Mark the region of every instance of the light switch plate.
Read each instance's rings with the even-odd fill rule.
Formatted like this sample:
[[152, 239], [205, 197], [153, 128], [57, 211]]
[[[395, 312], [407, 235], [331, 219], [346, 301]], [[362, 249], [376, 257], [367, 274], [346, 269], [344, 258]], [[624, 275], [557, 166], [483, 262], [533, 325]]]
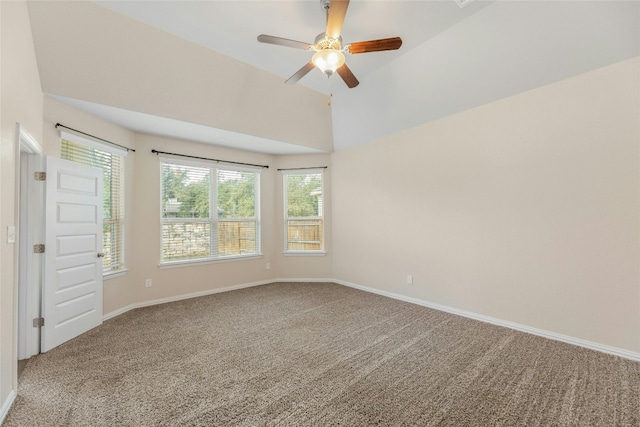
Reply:
[[11, 225], [7, 226], [7, 243], [12, 244], [10, 243], [15, 243], [16, 239], [16, 230], [15, 226]]

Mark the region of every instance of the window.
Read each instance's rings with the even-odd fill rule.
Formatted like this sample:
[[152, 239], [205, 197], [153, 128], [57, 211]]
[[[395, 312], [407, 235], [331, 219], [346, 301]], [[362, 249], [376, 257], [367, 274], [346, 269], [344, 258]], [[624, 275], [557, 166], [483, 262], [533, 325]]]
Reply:
[[124, 264], [123, 247], [124, 211], [123, 189], [124, 187], [123, 168], [125, 152], [64, 133], [61, 142], [61, 158], [99, 168], [103, 170], [103, 251], [105, 255], [103, 259], [103, 274], [114, 273], [123, 269]]
[[254, 256], [261, 254], [260, 239], [259, 206], [259, 172], [251, 170], [162, 158], [161, 163], [161, 237], [162, 241], [161, 256], [161, 263], [170, 263], [213, 260], [240, 257]]
[[285, 246], [285, 252], [295, 253], [324, 252], [323, 177], [322, 170], [304, 171], [288, 171], [284, 173]]

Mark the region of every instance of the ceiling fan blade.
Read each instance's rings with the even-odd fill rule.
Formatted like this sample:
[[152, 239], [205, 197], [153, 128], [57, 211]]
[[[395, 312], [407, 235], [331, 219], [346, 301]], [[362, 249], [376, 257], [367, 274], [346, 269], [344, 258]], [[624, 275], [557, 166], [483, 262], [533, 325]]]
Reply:
[[350, 89], [358, 86], [359, 82], [347, 65], [345, 63], [340, 67], [336, 70], [337, 72], [347, 85]]
[[285, 82], [285, 84], [293, 84], [300, 80], [303, 77], [310, 71], [315, 67], [313, 63], [309, 62], [288, 79]]
[[294, 40], [273, 36], [261, 34], [256, 38], [259, 42], [289, 47], [306, 50], [310, 50], [314, 47], [311, 44]]
[[359, 42], [352, 43], [346, 46], [346, 49], [349, 53], [354, 54], [382, 51], [389, 50], [396, 50], [400, 48], [402, 44], [402, 40], [399, 36], [391, 38], [367, 41]]
[[349, 3], [349, 0], [331, 0], [328, 12], [327, 20], [326, 35], [330, 38], [336, 39], [340, 36]]

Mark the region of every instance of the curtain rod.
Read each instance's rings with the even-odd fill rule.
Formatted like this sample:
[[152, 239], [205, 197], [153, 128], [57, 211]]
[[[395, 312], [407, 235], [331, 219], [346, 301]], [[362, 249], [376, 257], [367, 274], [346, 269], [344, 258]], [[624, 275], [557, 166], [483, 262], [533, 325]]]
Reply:
[[329, 167], [327, 166], [319, 166], [317, 167], [310, 167], [292, 168], [284, 168], [276, 169], [279, 171], [299, 170], [318, 169], [326, 169]]
[[56, 123], [55, 128], [61, 127], [93, 138], [113, 145], [124, 149], [128, 151], [136, 152], [135, 151], [135, 149], [132, 149], [127, 147], [95, 136], [66, 126], [59, 123]]
[[182, 157], [213, 161], [220, 163], [220, 162], [225, 163], [241, 165], [257, 167], [265, 168], [269, 168], [269, 166], [265, 165], [253, 164], [241, 162], [229, 161], [217, 159], [202, 157], [175, 153], [160, 151], [153, 149], [150, 151], [155, 154], [164, 154]]

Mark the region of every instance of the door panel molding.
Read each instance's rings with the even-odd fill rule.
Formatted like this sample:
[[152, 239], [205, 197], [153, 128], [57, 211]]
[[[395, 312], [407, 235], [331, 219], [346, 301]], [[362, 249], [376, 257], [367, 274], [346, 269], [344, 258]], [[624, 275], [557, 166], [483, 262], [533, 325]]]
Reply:
[[102, 262], [98, 254], [102, 252], [102, 207], [103, 203], [102, 170], [82, 164], [56, 158], [47, 157], [45, 252], [45, 265], [44, 269], [42, 313], [45, 320], [41, 331], [43, 353], [101, 324], [103, 315], [103, 291]]

